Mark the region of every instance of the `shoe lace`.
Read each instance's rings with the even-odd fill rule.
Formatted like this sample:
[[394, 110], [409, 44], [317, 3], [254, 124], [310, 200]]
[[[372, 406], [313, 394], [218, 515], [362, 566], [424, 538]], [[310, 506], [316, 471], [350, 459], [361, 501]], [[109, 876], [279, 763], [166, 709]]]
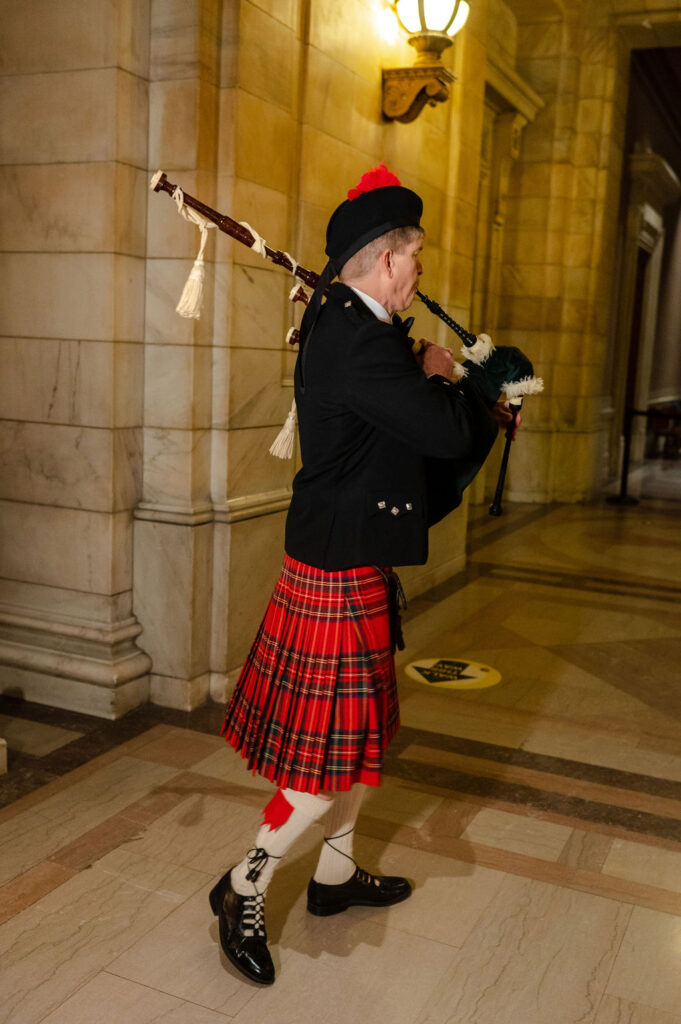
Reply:
[[256, 848], [249, 849], [247, 855], [247, 859], [250, 867], [245, 879], [254, 883], [258, 880], [262, 871], [270, 858], [275, 859], [281, 858], [270, 854], [263, 848]]
[[369, 885], [380, 886], [380, 878], [357, 866], [357, 878], [360, 883]]
[[280, 859], [280, 857], [270, 854], [262, 847], [254, 847], [247, 852], [247, 860], [250, 868], [246, 875], [246, 879], [253, 884], [254, 894], [242, 896], [243, 905], [241, 926], [244, 936], [266, 938], [264, 918], [265, 904], [265, 892], [259, 892], [255, 884], [258, 880], [269, 859]]
[[242, 897], [243, 901], [243, 909], [241, 926], [244, 935], [266, 939], [266, 935], [264, 919], [265, 901], [265, 893], [259, 893], [253, 896]]
[[359, 867], [353, 857], [334, 846], [332, 840], [342, 839], [354, 831], [354, 827], [342, 833], [324, 838], [324, 842], [338, 854], [351, 861], [355, 866], [357, 879], [361, 884], [380, 886], [380, 878]]

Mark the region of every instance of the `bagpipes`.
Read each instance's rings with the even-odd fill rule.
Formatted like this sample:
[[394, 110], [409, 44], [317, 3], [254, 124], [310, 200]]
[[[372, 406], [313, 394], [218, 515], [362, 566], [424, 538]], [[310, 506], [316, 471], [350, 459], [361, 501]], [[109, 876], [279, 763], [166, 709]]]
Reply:
[[[535, 377], [530, 361], [516, 348], [494, 346], [487, 334], [477, 336], [460, 325], [435, 301], [417, 290], [416, 296], [459, 337], [463, 344], [461, 352], [465, 359], [464, 365], [454, 364], [459, 376], [473, 376], [479, 386], [491, 396], [503, 391], [510, 405], [513, 418], [506, 429], [506, 442], [494, 499], [489, 511], [491, 515], [501, 515], [501, 499], [514, 432], [524, 396], [543, 391], [543, 380]], [[199, 318], [205, 277], [204, 256], [208, 229], [215, 227], [277, 265], [287, 270], [312, 290], [316, 287], [320, 275], [303, 267], [287, 252], [271, 248], [247, 222], [238, 222], [208, 206], [182, 190], [180, 186], [169, 182], [165, 173], [160, 170], [151, 177], [150, 188], [156, 192], [165, 191], [175, 200], [179, 214], [198, 227], [201, 233], [200, 249], [176, 309], [182, 317]], [[281, 458], [292, 458], [297, 417], [294, 401], [282, 430], [270, 449], [270, 453]], [[302, 284], [293, 287], [289, 295], [290, 301], [308, 304], [311, 295]], [[300, 342], [299, 331], [292, 326], [287, 333], [286, 342], [292, 346]], [[420, 342], [411, 342], [415, 355], [419, 350]]]

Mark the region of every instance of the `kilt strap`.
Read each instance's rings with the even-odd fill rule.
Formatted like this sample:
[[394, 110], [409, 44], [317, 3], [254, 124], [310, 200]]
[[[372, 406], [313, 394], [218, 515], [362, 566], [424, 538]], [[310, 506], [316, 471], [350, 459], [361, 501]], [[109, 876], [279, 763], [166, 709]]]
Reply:
[[394, 654], [396, 650], [404, 650], [405, 646], [402, 629], [400, 610], [404, 610], [408, 607], [405, 593], [398, 574], [391, 569], [385, 570], [375, 566], [385, 581], [388, 598], [388, 613], [389, 617], [391, 653]]

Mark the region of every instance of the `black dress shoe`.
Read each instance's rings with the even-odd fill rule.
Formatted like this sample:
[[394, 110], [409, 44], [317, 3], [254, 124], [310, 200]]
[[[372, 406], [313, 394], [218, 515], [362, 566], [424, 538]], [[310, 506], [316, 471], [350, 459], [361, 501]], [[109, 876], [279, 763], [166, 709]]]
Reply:
[[218, 882], [209, 894], [211, 909], [218, 918], [220, 943], [225, 954], [234, 966], [249, 979], [260, 984], [272, 984], [275, 979], [274, 966], [266, 942], [267, 938], [264, 921], [264, 895], [243, 896], [235, 892], [230, 884], [231, 869]]
[[311, 878], [308, 887], [308, 897], [307, 908], [309, 912], [318, 916], [328, 916], [342, 912], [352, 906], [370, 906], [381, 907], [393, 905], [407, 899], [411, 893], [411, 886], [407, 879], [396, 876], [376, 876], [357, 867], [354, 873], [346, 882], [335, 885], [320, 884]]

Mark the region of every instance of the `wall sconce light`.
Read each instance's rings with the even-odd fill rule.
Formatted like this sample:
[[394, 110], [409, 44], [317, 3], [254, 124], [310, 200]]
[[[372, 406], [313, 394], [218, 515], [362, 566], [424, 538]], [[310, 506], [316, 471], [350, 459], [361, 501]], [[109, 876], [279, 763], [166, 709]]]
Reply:
[[408, 42], [416, 49], [418, 56], [413, 67], [383, 69], [383, 113], [386, 118], [406, 123], [413, 121], [427, 103], [432, 106], [447, 99], [454, 76], [441, 62], [441, 52], [451, 45], [453, 36], [461, 29], [467, 18], [470, 6], [466, 0], [393, 0], [393, 8], [399, 23], [409, 35]]

